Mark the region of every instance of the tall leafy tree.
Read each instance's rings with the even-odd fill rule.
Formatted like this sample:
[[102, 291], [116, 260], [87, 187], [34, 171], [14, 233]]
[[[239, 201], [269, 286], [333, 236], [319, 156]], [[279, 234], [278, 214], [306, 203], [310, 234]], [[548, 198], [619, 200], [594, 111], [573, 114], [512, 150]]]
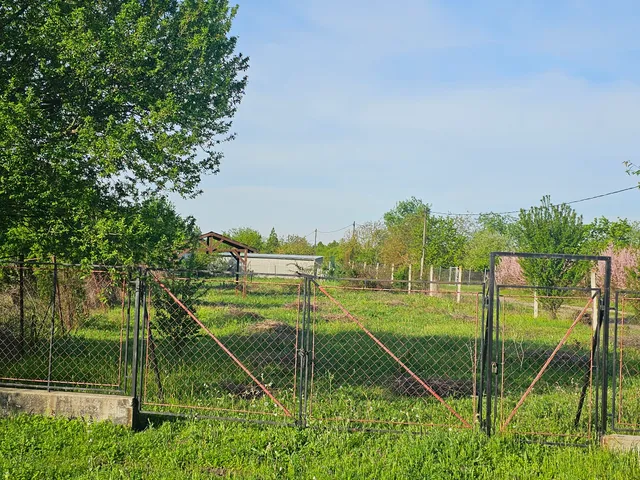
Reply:
[[425, 258], [425, 265], [447, 266], [458, 265], [461, 261], [466, 238], [455, 219], [431, 215], [429, 206], [420, 200], [413, 197], [408, 200], [398, 202], [395, 207], [383, 216], [388, 232], [384, 239], [382, 247], [382, 257], [386, 263], [407, 264], [416, 264], [420, 261], [423, 245], [423, 231], [426, 215]]
[[490, 229], [482, 229], [475, 232], [468, 241], [466, 246], [463, 264], [466, 268], [476, 271], [480, 271], [489, 268], [489, 260], [491, 252], [509, 250], [512, 246], [512, 244], [507, 236]]
[[58, 0], [25, 1], [7, 0], [0, 5], [0, 182], [0, 242], [5, 254], [27, 253], [37, 243], [40, 252], [72, 257], [92, 243], [87, 235], [106, 211], [114, 211], [121, 205], [139, 206], [145, 197], [171, 191], [187, 197], [197, 195], [201, 174], [217, 173], [221, 158], [218, 143], [232, 138], [231, 121], [245, 90], [248, 58], [236, 53], [236, 38], [229, 34], [236, 10], [223, 0], [77, 0], [73, 2]]
[[264, 245], [264, 249], [265, 253], [275, 253], [279, 246], [280, 242], [276, 232], [275, 228], [272, 228], [270, 233]]
[[620, 219], [612, 221], [603, 216], [595, 219], [587, 227], [589, 232], [588, 247], [593, 254], [598, 254], [605, 250], [610, 245], [616, 248], [622, 248], [631, 246], [634, 240], [634, 229], [633, 224], [626, 219]]
[[289, 235], [282, 239], [276, 253], [282, 254], [301, 255], [312, 255], [314, 251], [313, 247], [306, 238], [296, 235]]
[[[583, 223], [582, 216], [578, 215], [568, 204], [553, 205], [549, 196], [545, 196], [541, 201], [541, 205], [527, 210], [521, 209], [518, 220], [518, 241], [520, 250], [527, 252], [543, 253], [584, 254], [588, 238], [588, 229]], [[591, 266], [588, 262], [553, 259], [521, 259], [520, 263], [525, 277], [531, 285], [543, 287], [567, 287], [578, 286], [584, 279]], [[557, 317], [557, 312], [564, 302], [567, 292], [559, 289], [545, 289], [541, 303], [548, 308], [553, 318]]]
[[479, 215], [477, 222], [482, 229], [503, 235], [509, 239], [513, 239], [517, 232], [516, 223], [518, 219], [508, 214], [486, 213]]
[[264, 242], [260, 232], [252, 228], [248, 227], [241, 227], [232, 229], [223, 233], [227, 236], [239, 242], [249, 246], [253, 248], [258, 251], [263, 251]]

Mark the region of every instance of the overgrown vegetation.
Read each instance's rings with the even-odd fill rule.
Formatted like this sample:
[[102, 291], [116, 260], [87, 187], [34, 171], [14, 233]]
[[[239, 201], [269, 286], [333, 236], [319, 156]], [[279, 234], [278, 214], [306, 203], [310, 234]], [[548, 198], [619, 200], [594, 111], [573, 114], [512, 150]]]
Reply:
[[371, 434], [325, 430], [298, 430], [274, 427], [200, 422], [167, 423], [136, 433], [105, 423], [88, 423], [72, 420], [22, 416], [0, 419], [0, 476], [17, 480], [37, 478], [59, 479], [67, 478], [203, 479], [208, 478], [406, 478], [497, 479], [529, 478], [552, 479], [616, 479], [625, 480], [640, 477], [640, 468], [636, 454], [615, 454], [597, 448], [587, 449], [560, 448], [521, 443], [509, 438], [489, 438], [469, 432], [449, 432], [424, 436], [401, 436], [390, 434]]

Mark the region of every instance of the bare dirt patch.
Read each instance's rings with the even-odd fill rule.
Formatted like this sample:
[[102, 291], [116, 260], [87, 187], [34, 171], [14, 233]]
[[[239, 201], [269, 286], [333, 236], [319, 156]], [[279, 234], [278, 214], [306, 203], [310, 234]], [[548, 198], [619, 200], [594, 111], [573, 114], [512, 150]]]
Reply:
[[[462, 380], [439, 377], [429, 377], [422, 379], [438, 396], [443, 397], [463, 398], [473, 395], [473, 382], [470, 380]], [[433, 397], [432, 393], [427, 390], [418, 380], [408, 375], [403, 375], [396, 378], [393, 383], [392, 390], [399, 395], [417, 397]]]
[[[290, 310], [300, 310], [301, 306], [303, 305], [302, 302], [298, 302], [297, 301], [293, 302], [287, 303], [283, 305], [283, 308]], [[320, 309], [319, 305], [315, 304], [313, 304], [309, 307], [311, 311], [316, 312], [320, 310]]]
[[264, 319], [264, 316], [256, 312], [246, 310], [239, 308], [233, 307], [228, 310], [227, 316], [236, 319], [241, 319], [251, 321], [259, 321]]
[[258, 323], [253, 324], [247, 327], [247, 332], [254, 334], [266, 334], [269, 336], [279, 340], [295, 340], [297, 332], [295, 327], [279, 321], [271, 320], [265, 320]]

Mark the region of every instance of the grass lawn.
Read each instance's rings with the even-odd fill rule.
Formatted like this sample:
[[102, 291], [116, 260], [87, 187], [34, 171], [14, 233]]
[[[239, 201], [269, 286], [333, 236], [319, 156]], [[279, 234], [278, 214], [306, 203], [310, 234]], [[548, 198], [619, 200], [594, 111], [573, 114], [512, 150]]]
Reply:
[[166, 423], [138, 433], [107, 423], [86, 423], [82, 421], [29, 416], [0, 419], [0, 479], [21, 479], [100, 478], [104, 479], [289, 478], [324, 478], [493, 479], [640, 479], [640, 462], [637, 454], [615, 454], [596, 448], [563, 448], [521, 443], [508, 437], [486, 439], [484, 435], [471, 432], [441, 432], [423, 436], [345, 432], [328, 429], [299, 429], [230, 423], [188, 422]]

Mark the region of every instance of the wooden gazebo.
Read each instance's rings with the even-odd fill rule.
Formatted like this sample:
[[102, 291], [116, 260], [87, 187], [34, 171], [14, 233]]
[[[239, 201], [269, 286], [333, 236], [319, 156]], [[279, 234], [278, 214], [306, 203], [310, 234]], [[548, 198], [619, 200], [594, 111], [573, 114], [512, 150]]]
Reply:
[[249, 253], [255, 253], [256, 249], [252, 247], [234, 240], [221, 234], [211, 231], [200, 236], [200, 240], [203, 245], [204, 251], [209, 254], [229, 252], [236, 261], [236, 282], [239, 278], [240, 266], [241, 262], [245, 271], [246, 271], [248, 256]]

